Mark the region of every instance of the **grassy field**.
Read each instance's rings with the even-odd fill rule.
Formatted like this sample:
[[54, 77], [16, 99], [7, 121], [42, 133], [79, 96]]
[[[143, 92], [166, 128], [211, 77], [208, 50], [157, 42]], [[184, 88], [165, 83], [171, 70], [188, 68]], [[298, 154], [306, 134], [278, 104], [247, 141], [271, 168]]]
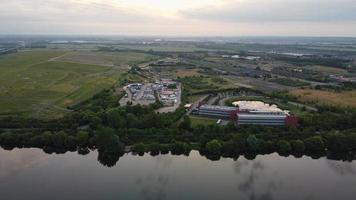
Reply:
[[178, 77], [182, 77], [197, 76], [202, 75], [202, 74], [198, 72], [198, 69], [194, 69], [190, 70], [188, 69], [186, 70], [177, 70], [176, 72], [176, 76]]
[[334, 74], [343, 75], [347, 75], [350, 73], [347, 70], [339, 68], [325, 66], [315, 65], [313, 66], [309, 66], [305, 68], [310, 69], [320, 72], [325, 72]]
[[355, 90], [351, 91], [337, 92], [329, 91], [325, 91], [306, 89], [303, 90], [301, 89], [290, 90], [290, 94], [297, 96], [301, 101], [307, 102], [311, 102], [323, 105], [329, 105], [347, 107], [352, 107], [356, 108], [356, 92]]
[[[117, 82], [120, 75], [124, 70], [119, 67], [114, 67], [94, 65], [71, 62], [57, 61], [72, 52], [43, 50], [39, 51], [35, 51], [26, 51], [8, 55], [0, 56], [0, 115], [19, 115], [28, 117], [47, 118], [53, 118], [62, 116], [66, 111], [66, 107], [72, 105], [76, 104], [89, 98], [101, 90], [109, 87], [113, 85]], [[119, 64], [129, 64], [134, 61], [135, 55], [130, 58], [123, 55], [120, 63], [120, 55], [114, 59]], [[145, 61], [146, 57], [138, 57], [137, 62]]]
[[191, 124], [192, 127], [195, 127], [199, 125], [207, 126], [212, 124], [216, 124], [217, 120], [216, 119], [204, 118], [202, 117], [190, 116]]
[[94, 65], [111, 66], [127, 66], [140, 63], [158, 59], [160, 57], [142, 53], [128, 52], [98, 52], [82, 51], [80, 52], [72, 52], [68, 53], [63, 56], [55, 60], [59, 61], [72, 62], [77, 63]]

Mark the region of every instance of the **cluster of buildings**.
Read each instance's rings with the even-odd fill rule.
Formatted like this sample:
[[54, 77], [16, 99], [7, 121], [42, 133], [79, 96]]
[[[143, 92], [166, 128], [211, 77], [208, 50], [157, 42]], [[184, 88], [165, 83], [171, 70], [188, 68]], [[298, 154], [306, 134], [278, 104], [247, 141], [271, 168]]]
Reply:
[[[250, 101], [242, 101], [234, 103], [235, 106], [221, 106], [201, 104], [197, 108], [192, 111], [192, 114], [208, 117], [220, 119], [226, 119], [234, 122], [238, 125], [256, 125], [279, 126], [296, 126], [298, 123], [298, 119], [294, 116], [290, 115], [288, 111], [283, 111], [275, 106], [266, 107], [269, 104], [265, 104], [262, 102]], [[264, 107], [260, 105], [264, 104]]]
[[120, 105], [125, 105], [130, 102], [134, 105], [139, 104], [144, 105], [148, 105], [154, 103], [156, 99], [155, 96], [153, 89], [148, 84], [134, 83], [132, 84], [130, 84], [124, 87], [125, 92], [126, 90], [126, 94], [120, 101]]
[[258, 56], [248, 56], [232, 55], [222, 55], [222, 58], [226, 58], [239, 59], [254, 61], [260, 60], [262, 58]]
[[171, 106], [179, 103], [180, 98], [181, 94], [180, 87], [179, 83], [169, 79], [163, 79], [154, 83], [144, 83], [146, 84], [136, 83], [130, 84], [124, 87], [126, 94], [124, 98], [119, 102], [124, 105], [128, 102], [132, 102], [134, 105], [139, 104], [144, 105], [148, 105], [158, 100], [162, 102], [167, 106]]
[[348, 82], [352, 83], [356, 83], [356, 78], [352, 78], [346, 77], [339, 75], [329, 75], [329, 77], [330, 79], [340, 83]]
[[132, 99], [133, 100], [137, 100], [140, 93], [144, 85], [140, 83], [132, 83], [134, 84], [130, 84], [125, 87], [129, 90], [129, 91], [131, 95]]
[[160, 81], [156, 81], [156, 83], [151, 86], [157, 91], [159, 99], [162, 102], [166, 105], [170, 106], [178, 103], [178, 102], [180, 98], [180, 93], [181, 93], [179, 84], [176, 82], [170, 79], [161, 79]]

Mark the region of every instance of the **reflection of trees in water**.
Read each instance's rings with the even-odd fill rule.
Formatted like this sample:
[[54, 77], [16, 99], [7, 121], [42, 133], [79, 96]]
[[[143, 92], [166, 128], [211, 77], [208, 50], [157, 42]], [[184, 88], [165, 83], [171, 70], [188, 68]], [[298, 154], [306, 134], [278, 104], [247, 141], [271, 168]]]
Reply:
[[172, 156], [166, 156], [160, 155], [153, 158], [152, 156], [152, 159], [156, 159], [156, 165], [152, 173], [150, 173], [144, 176], [137, 179], [135, 183], [142, 187], [141, 192], [142, 198], [146, 200], [163, 200], [168, 198], [167, 195], [166, 189], [169, 181], [169, 178], [170, 174], [165, 170], [169, 169], [172, 163], [174, 158], [170, 157]]
[[273, 199], [271, 192], [276, 189], [276, 183], [272, 180], [267, 182], [267, 186], [266, 186], [265, 190], [257, 185], [261, 180], [266, 179], [267, 175], [265, 169], [266, 167], [262, 161], [258, 159], [252, 160], [248, 160], [244, 158], [241, 158], [234, 163], [234, 170], [238, 177], [239, 182], [237, 188], [238, 186], [239, 191], [243, 192], [249, 199], [254, 200], [266, 200]]
[[78, 150], [78, 154], [81, 155], [86, 155], [90, 153], [90, 149], [86, 147], [79, 147]]
[[99, 151], [98, 154], [98, 161], [103, 165], [107, 167], [111, 167], [115, 166], [119, 159], [123, 154], [121, 153], [106, 153]]
[[348, 175], [356, 175], [356, 167], [355, 163], [345, 161], [345, 162], [340, 161], [336, 161], [325, 159], [326, 162], [328, 167], [334, 171], [336, 173], [341, 176]]

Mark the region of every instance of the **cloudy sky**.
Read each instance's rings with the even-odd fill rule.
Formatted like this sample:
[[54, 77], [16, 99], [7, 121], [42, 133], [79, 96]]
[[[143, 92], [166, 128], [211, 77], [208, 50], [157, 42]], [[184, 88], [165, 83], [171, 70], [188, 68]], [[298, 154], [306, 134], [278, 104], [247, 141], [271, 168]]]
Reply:
[[158, 35], [181, 36], [264, 36], [268, 35], [283, 36], [356, 36], [356, 0], [0, 0], [0, 34], [97, 34], [120, 35]]

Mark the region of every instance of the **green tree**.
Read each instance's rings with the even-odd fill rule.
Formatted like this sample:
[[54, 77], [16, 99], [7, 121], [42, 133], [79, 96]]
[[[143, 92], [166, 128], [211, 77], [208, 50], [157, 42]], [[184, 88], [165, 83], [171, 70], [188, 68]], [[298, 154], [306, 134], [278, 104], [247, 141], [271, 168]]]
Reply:
[[237, 134], [233, 136], [232, 140], [234, 144], [235, 152], [238, 153], [243, 153], [247, 150], [247, 146], [246, 137], [244, 135], [240, 134]]
[[46, 146], [51, 146], [52, 144], [52, 136], [53, 134], [49, 131], [45, 131], [42, 135], [43, 145]]
[[292, 149], [294, 152], [299, 153], [303, 153], [305, 150], [305, 145], [303, 141], [301, 140], [293, 140], [291, 143]]
[[191, 121], [189, 117], [190, 116], [184, 116], [183, 121], [179, 126], [180, 129], [189, 130], [191, 129]]
[[69, 136], [65, 138], [65, 144], [67, 148], [72, 149], [76, 149], [78, 140], [77, 139], [77, 138], [71, 135], [69, 135]]
[[120, 142], [119, 137], [115, 134], [115, 130], [111, 128], [107, 127], [100, 127], [97, 131], [97, 135], [96, 141], [98, 148], [99, 151], [105, 153], [119, 153], [123, 152], [124, 148], [124, 145]]
[[291, 151], [292, 149], [292, 148], [289, 142], [285, 140], [281, 140], [279, 141], [278, 141], [277, 145], [278, 147], [278, 151], [282, 153], [287, 153]]
[[51, 142], [53, 146], [57, 148], [61, 148], [65, 147], [65, 142], [67, 138], [67, 133], [63, 132], [65, 131], [59, 131], [61, 132], [54, 133], [51, 138], [52, 140], [52, 142]]
[[88, 132], [84, 131], [79, 131], [77, 134], [77, 140], [79, 145], [82, 146], [86, 146], [88, 143], [89, 136]]
[[260, 142], [255, 135], [251, 134], [253, 135], [249, 135], [246, 140], [248, 150], [252, 152], [257, 152], [260, 148]]
[[206, 150], [209, 154], [216, 155], [220, 155], [222, 150], [222, 146], [221, 142], [215, 139], [213, 140], [212, 140], [206, 144]]
[[184, 142], [180, 142], [178, 141], [173, 143], [171, 149], [172, 147], [172, 154], [188, 154], [190, 152], [190, 148], [189, 144], [188, 144]]
[[135, 144], [133, 147], [133, 150], [134, 152], [140, 154], [138, 155], [142, 155], [144, 154], [146, 150], [146, 146], [142, 143], [137, 143], [139, 144]]
[[122, 128], [126, 126], [126, 122], [124, 117], [121, 114], [120, 110], [116, 109], [111, 109], [113, 110], [109, 110], [107, 114], [107, 120], [110, 127], [115, 128]]
[[160, 150], [161, 154], [168, 154], [170, 149], [169, 146], [169, 145], [164, 144], [160, 144]]
[[340, 133], [331, 133], [326, 135], [327, 141], [327, 142], [326, 146], [328, 150], [335, 152], [344, 152], [348, 151], [352, 149], [351, 144], [352, 141], [345, 135]]
[[158, 155], [160, 150], [160, 145], [156, 142], [153, 143], [149, 145], [149, 149], [151, 153], [151, 155]]
[[305, 140], [305, 146], [307, 151], [315, 152], [316, 151], [325, 151], [325, 144], [323, 139], [319, 136], [312, 136], [314, 137], [310, 137]]
[[0, 140], [3, 144], [14, 145], [19, 144], [20, 140], [19, 136], [17, 134], [10, 132], [5, 132], [0, 135]]

